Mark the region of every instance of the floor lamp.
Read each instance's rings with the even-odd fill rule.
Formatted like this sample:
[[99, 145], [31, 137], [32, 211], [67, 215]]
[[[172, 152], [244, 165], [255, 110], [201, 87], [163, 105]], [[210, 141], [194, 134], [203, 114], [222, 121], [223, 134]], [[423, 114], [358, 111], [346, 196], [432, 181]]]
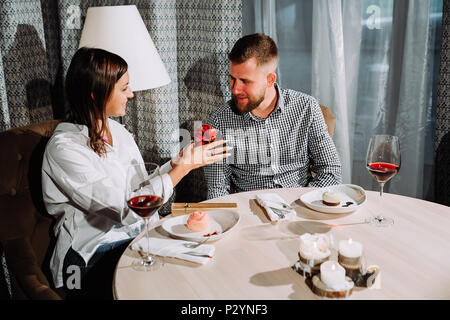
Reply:
[[[93, 7], [88, 8], [80, 40], [79, 47], [88, 47], [104, 49], [120, 56], [127, 62], [130, 79], [130, 86], [133, 91], [145, 90], [167, 85], [171, 80], [151, 38], [139, 12], [135, 5], [126, 5], [124, 6], [115, 6]], [[119, 121], [122, 123], [122, 116]]]

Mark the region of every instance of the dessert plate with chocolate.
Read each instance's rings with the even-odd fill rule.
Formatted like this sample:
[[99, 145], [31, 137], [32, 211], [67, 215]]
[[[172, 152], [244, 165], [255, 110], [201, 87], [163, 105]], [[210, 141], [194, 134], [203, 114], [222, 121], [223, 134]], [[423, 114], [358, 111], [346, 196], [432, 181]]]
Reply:
[[325, 213], [348, 213], [356, 210], [366, 202], [366, 194], [363, 188], [359, 186], [351, 184], [342, 184], [333, 186], [317, 189], [302, 195], [300, 199], [308, 208]]
[[200, 210], [190, 214], [178, 216], [165, 220], [162, 224], [162, 228], [172, 236], [175, 238], [186, 240], [199, 242], [207, 239], [212, 241], [220, 239], [227, 234], [236, 226], [240, 219], [240, 215], [237, 211], [227, 210], [222, 210], [200, 211]]

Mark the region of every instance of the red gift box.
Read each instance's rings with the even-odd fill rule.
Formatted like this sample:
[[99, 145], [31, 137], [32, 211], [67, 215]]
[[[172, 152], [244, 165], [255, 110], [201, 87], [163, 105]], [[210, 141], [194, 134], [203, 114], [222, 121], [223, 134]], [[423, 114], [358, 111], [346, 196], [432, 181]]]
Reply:
[[202, 145], [210, 143], [214, 141], [215, 141], [216, 137], [218, 133], [216, 129], [213, 128], [209, 125], [202, 125], [201, 129], [198, 129], [195, 133], [194, 137], [195, 145]]

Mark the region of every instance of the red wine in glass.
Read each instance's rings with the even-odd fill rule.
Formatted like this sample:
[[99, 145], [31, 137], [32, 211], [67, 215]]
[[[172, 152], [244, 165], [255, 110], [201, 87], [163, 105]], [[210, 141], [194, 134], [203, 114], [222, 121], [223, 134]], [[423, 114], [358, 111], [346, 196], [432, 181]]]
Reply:
[[400, 166], [394, 164], [382, 162], [375, 162], [367, 165], [367, 168], [369, 172], [375, 179], [378, 183], [385, 183], [398, 173]]
[[367, 152], [366, 163], [366, 167], [368, 171], [378, 183], [380, 187], [379, 215], [366, 220], [372, 225], [380, 227], [389, 226], [394, 223], [393, 219], [384, 216], [382, 206], [383, 190], [385, 183], [393, 177], [399, 172], [401, 161], [400, 147], [398, 137], [390, 135], [375, 135], [370, 138], [370, 140]]
[[145, 162], [130, 165], [127, 170], [126, 183], [125, 202], [129, 209], [141, 217], [144, 221], [147, 248], [143, 249], [144, 254], [141, 261], [133, 266], [139, 270], [146, 271], [152, 271], [157, 270], [162, 267], [164, 263], [162, 259], [152, 256], [149, 252], [150, 245], [149, 222], [150, 218], [161, 208], [164, 203], [164, 184], [160, 167], [156, 163]]
[[141, 195], [132, 198], [127, 201], [128, 207], [141, 217], [144, 218], [148, 218], [154, 214], [163, 204], [163, 198], [153, 195]]

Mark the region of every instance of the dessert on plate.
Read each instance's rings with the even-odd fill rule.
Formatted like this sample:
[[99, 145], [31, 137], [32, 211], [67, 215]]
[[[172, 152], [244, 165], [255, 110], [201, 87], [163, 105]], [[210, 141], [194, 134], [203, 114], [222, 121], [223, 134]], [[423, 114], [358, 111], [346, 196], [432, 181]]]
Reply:
[[340, 205], [341, 201], [341, 196], [339, 192], [324, 192], [322, 195], [322, 203], [328, 206], [336, 206]]
[[194, 232], [198, 232], [206, 230], [209, 226], [209, 217], [206, 212], [202, 211], [199, 210], [192, 213], [189, 216], [186, 224], [188, 229]]

